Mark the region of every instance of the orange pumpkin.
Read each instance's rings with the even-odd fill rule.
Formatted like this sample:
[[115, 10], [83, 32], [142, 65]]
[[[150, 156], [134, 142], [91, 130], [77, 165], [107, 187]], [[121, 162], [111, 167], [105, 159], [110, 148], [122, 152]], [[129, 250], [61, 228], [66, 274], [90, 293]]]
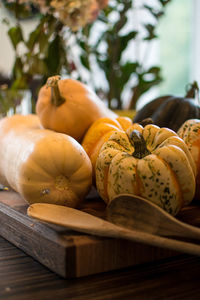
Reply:
[[36, 106], [36, 112], [44, 128], [67, 134], [71, 136], [80, 142], [87, 130], [93, 122], [102, 117], [112, 117], [116, 119], [117, 115], [109, 109], [106, 106], [88, 86], [76, 80], [70, 79], [62, 79], [58, 76], [53, 76], [48, 79], [46, 84], [40, 89]]
[[91, 161], [93, 168], [93, 176], [94, 174], [95, 166], [98, 154], [102, 146], [109, 138], [115, 131], [126, 131], [132, 124], [131, 118], [127, 117], [120, 116], [115, 119], [109, 118], [101, 118], [94, 122], [90, 127], [83, 138], [82, 145], [84, 149], [88, 155]]

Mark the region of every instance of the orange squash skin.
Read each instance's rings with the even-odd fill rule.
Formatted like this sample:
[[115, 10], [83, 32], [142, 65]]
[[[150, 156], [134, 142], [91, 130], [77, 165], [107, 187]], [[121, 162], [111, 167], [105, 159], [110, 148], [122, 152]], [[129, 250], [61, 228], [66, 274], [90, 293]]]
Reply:
[[109, 117], [116, 118], [117, 116], [116, 114], [106, 107], [104, 103], [99, 99], [97, 95], [84, 84], [76, 80], [70, 79], [63, 79], [58, 81], [58, 88], [61, 96], [65, 101], [60, 105], [56, 106], [51, 102], [52, 96], [52, 87], [45, 85], [39, 90], [38, 99], [36, 105], [36, 112], [40, 119], [41, 123], [44, 128], [53, 130], [58, 132], [65, 133], [71, 136], [80, 142], [85, 134], [87, 130], [93, 122], [102, 117]]
[[34, 114], [24, 116], [16, 114], [10, 117], [5, 117], [0, 120], [0, 153], [1, 157], [0, 170], [0, 183], [11, 188], [19, 193], [29, 204], [37, 202], [43, 202], [76, 207], [82, 202], [92, 186], [92, 169], [91, 162], [81, 145], [73, 138], [68, 135], [41, 128], [39, 118]]
[[131, 118], [120, 116], [115, 119], [109, 118], [101, 118], [96, 121], [90, 126], [83, 139], [82, 144], [83, 147], [90, 159], [93, 167], [93, 177], [94, 179], [95, 166], [98, 155], [100, 150], [102, 146], [109, 138], [115, 131], [126, 131], [132, 124]]

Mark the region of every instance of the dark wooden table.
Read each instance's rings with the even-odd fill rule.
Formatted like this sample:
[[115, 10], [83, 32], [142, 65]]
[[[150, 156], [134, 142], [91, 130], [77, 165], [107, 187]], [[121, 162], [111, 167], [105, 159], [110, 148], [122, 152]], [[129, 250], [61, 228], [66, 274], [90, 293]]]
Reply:
[[82, 300], [97, 300], [101, 299], [106, 300], [111, 299], [115, 300], [120, 299], [157, 299], [161, 300], [166, 299], [200, 299], [200, 258], [182, 254], [169, 258], [152, 263], [147, 263], [122, 270], [109, 272], [75, 279], [64, 279], [55, 274], [11, 244], [0, 236], [0, 299], [5, 300], [49, 300], [53, 299]]

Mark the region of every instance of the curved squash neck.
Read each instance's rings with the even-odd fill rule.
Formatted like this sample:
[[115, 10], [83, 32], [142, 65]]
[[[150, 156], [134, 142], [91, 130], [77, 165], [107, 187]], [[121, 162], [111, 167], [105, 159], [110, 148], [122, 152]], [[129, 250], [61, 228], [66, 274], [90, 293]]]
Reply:
[[137, 130], [133, 130], [130, 134], [129, 137], [131, 144], [134, 146], [135, 150], [132, 154], [133, 157], [140, 159], [150, 154], [150, 151], [147, 149], [145, 140], [144, 139], [141, 133]]
[[47, 81], [47, 82], [46, 86], [51, 88], [51, 101], [52, 105], [54, 105], [58, 107], [59, 106], [65, 102], [65, 98], [64, 98], [61, 96], [58, 84], [59, 79], [60, 81], [60, 76], [52, 76], [54, 77], [49, 77]]

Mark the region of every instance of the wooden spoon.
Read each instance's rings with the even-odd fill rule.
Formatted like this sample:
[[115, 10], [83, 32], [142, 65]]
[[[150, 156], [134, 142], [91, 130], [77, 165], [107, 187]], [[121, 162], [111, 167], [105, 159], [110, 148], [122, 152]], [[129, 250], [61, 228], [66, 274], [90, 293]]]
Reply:
[[164, 248], [172, 249], [177, 251], [191, 254], [196, 255], [200, 255], [200, 245], [195, 244], [190, 242], [180, 241], [168, 238], [158, 236], [148, 233], [137, 230], [132, 230], [121, 227], [99, 218], [89, 214], [76, 209], [71, 208], [52, 204], [41, 203], [37, 203], [29, 206], [27, 211], [28, 215], [37, 219], [54, 224], [60, 225], [73, 230], [99, 236], [118, 238], [126, 239], [141, 243], [159, 247]]
[[107, 216], [108, 220], [114, 223], [127, 228], [141, 231], [146, 232], [157, 235], [166, 236], [172, 236], [188, 238], [193, 239], [200, 239], [200, 228], [190, 225], [180, 221], [168, 213], [158, 206], [148, 200], [138, 196], [134, 195], [127, 194], [123, 194], [116, 197], [111, 201], [107, 208]]

